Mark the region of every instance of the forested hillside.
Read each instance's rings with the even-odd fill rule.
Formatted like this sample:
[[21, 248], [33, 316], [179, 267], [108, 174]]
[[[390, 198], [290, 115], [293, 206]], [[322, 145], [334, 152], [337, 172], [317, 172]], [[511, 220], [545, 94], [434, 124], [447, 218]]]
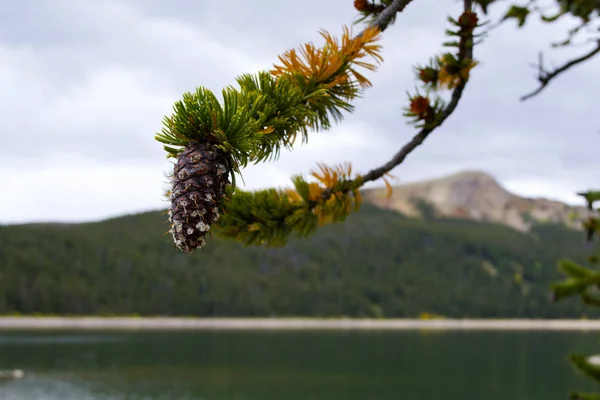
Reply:
[[585, 245], [581, 232], [573, 232], [557, 225], [537, 225], [527, 234], [504, 226], [459, 219], [414, 219], [366, 204], [343, 224], [324, 226], [313, 237], [293, 240], [283, 248], [245, 248], [237, 243], [216, 238], [200, 253], [190, 255], [175, 251], [161, 212], [151, 212], [87, 224], [35, 224], [0, 227], [0, 313], [113, 314], [224, 316], [332, 316], [417, 317], [424, 312], [453, 317], [571, 317], [592, 316], [593, 309], [585, 308], [576, 300], [550, 304], [548, 284], [561, 278], [556, 271], [556, 261], [563, 256], [579, 258]]

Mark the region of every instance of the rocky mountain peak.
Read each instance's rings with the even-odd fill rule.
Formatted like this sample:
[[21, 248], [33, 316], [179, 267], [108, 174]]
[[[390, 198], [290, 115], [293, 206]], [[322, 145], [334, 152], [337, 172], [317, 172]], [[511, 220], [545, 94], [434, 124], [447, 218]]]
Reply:
[[386, 189], [375, 189], [365, 190], [363, 195], [366, 201], [383, 208], [398, 211], [409, 216], [419, 216], [420, 212], [415, 200], [423, 200], [432, 205], [440, 216], [445, 216], [480, 220], [504, 224], [521, 231], [527, 231], [534, 222], [550, 222], [561, 223], [573, 227], [578, 227], [578, 223], [571, 218], [573, 212], [584, 214], [586, 211], [584, 207], [573, 207], [560, 202], [546, 199], [536, 199], [521, 197], [509, 192], [492, 176], [484, 171], [476, 170], [467, 170], [440, 178], [395, 186], [391, 198], [386, 198]]

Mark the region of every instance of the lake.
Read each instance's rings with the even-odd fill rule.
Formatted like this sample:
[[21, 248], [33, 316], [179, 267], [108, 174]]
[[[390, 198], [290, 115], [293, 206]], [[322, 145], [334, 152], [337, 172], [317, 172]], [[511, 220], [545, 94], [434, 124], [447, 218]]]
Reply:
[[222, 400], [368, 400], [540, 400], [567, 399], [570, 389], [596, 391], [596, 385], [574, 372], [566, 358], [570, 352], [600, 353], [597, 334], [592, 332], [414, 331], [270, 331], [68, 332], [0, 332], [0, 369], [22, 368], [28, 374], [23, 380], [0, 384], [0, 400]]

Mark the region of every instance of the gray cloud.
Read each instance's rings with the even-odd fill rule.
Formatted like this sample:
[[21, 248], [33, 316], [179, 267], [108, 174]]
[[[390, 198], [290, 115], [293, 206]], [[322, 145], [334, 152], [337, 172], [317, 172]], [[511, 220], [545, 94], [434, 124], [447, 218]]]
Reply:
[[[283, 51], [310, 40], [320, 44], [319, 28], [339, 35], [342, 25], [350, 25], [357, 15], [350, 0], [289, 2], [266, 0], [250, 2], [239, 0], [225, 2], [136, 0], [125, 1], [59, 0], [50, 3], [31, 0], [7, 0], [0, 11], [0, 196], [11, 199], [10, 193], [31, 191], [30, 180], [43, 177], [45, 194], [41, 199], [31, 195], [31, 205], [13, 199], [0, 215], [0, 221], [42, 219], [81, 220], [161, 206], [162, 172], [169, 168], [160, 145], [152, 138], [161, 128], [161, 121], [181, 94], [201, 84], [216, 92], [233, 81], [238, 74], [269, 68]], [[474, 52], [480, 62], [455, 114], [394, 172], [402, 182], [433, 177], [474, 167], [491, 172], [511, 189], [527, 194], [573, 199], [572, 192], [594, 186], [599, 163], [593, 155], [600, 142], [600, 118], [595, 108], [598, 89], [594, 75], [598, 63], [597, 59], [556, 80], [539, 96], [522, 104], [517, 98], [535, 87], [534, 70], [529, 67], [540, 50], [546, 50], [550, 41], [561, 39], [570, 25], [544, 26], [534, 23], [519, 31], [510, 24], [493, 31]], [[356, 104], [356, 111], [330, 132], [315, 133], [308, 144], [282, 156], [277, 162], [249, 167], [243, 174], [248, 188], [285, 185], [291, 174], [307, 171], [319, 162], [352, 161], [357, 171], [364, 172], [389, 158], [416, 132], [401, 115], [407, 103], [406, 91], [415, 88], [413, 65], [425, 62], [441, 50], [448, 13], [458, 14], [460, 3], [447, 1], [442, 7], [438, 0], [419, 0], [412, 3], [382, 38], [384, 63], [376, 73], [367, 73], [374, 84]], [[66, 191], [71, 199], [95, 198], [98, 202], [92, 211], [64, 203]], [[551, 53], [559, 62], [583, 49]], [[82, 171], [89, 171], [101, 185], [95, 185]], [[64, 184], [72, 174], [77, 177], [77, 184]]]

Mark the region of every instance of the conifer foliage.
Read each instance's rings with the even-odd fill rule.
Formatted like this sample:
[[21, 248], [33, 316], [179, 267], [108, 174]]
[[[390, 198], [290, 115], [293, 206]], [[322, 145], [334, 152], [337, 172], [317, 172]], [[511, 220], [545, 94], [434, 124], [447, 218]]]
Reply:
[[[163, 144], [168, 156], [177, 159], [171, 179], [169, 219], [175, 246], [186, 253], [206, 245], [205, 237], [211, 230], [249, 245], [284, 245], [291, 234], [307, 236], [322, 224], [344, 220], [347, 215], [360, 206], [359, 189], [365, 182], [384, 179], [389, 188], [388, 173], [453, 112], [468, 80], [470, 69], [476, 64], [472, 59], [474, 29], [479, 26], [477, 15], [471, 9], [471, 0], [464, 0], [464, 10], [458, 20], [449, 19], [455, 29], [446, 32], [458, 40], [445, 44], [456, 49], [456, 54], [448, 53], [436, 58], [430, 69], [436, 73], [422, 80], [424, 93], [411, 96], [407, 114], [421, 131], [388, 163], [364, 175], [354, 174], [350, 163], [332, 166], [321, 163], [311, 174], [317, 182], [310, 182], [300, 174], [292, 177], [293, 189], [273, 189], [249, 192], [236, 189], [235, 178], [248, 164], [276, 160], [282, 149], [291, 150], [298, 138], [306, 143], [310, 132], [325, 130], [343, 119], [343, 112], [353, 112], [352, 102], [371, 84], [359, 68], [374, 71], [382, 61], [381, 46], [377, 43], [383, 30], [410, 1], [393, 0], [374, 10], [379, 13], [364, 31], [353, 37], [349, 28], [344, 27], [341, 40], [322, 30], [324, 45], [318, 49], [312, 42], [284, 53], [272, 70], [237, 77], [238, 88], [228, 87], [222, 91], [222, 102], [206, 88], [200, 87], [183, 95], [183, 99], [175, 103], [173, 114], [164, 118], [162, 132], [155, 136]], [[441, 89], [453, 90], [451, 101], [447, 104], [435, 93]]]
[[[552, 287], [553, 294], [552, 298], [556, 301], [574, 296], [579, 296], [583, 303], [595, 307], [600, 307], [600, 271], [597, 267], [600, 262], [600, 247], [596, 246], [593, 252], [587, 258], [588, 266], [568, 259], [560, 260], [558, 269], [567, 277], [564, 281], [556, 283]], [[589, 215], [585, 216], [583, 223], [588, 241], [598, 240], [600, 232], [600, 221], [598, 217], [599, 208], [595, 207], [600, 198], [600, 191], [586, 191], [578, 194], [584, 197], [588, 205]], [[586, 356], [579, 354], [572, 354], [570, 359], [575, 368], [586, 376], [600, 383], [600, 356]], [[596, 394], [573, 392], [570, 400], [600, 400], [600, 394]]]
[[[218, 222], [232, 171], [237, 173], [250, 162], [254, 163], [276, 158], [281, 148], [290, 148], [299, 135], [306, 142], [309, 129], [320, 130], [330, 128], [330, 119], [338, 120], [342, 119], [342, 110], [353, 111], [350, 101], [359, 95], [361, 89], [371, 84], [356, 68], [375, 69], [375, 64], [361, 60], [369, 56], [380, 62], [380, 46], [375, 43], [379, 36], [378, 28], [369, 28], [359, 36], [351, 39], [349, 29], [345, 29], [341, 42], [326, 32], [321, 32], [326, 44], [318, 50], [313, 44], [306, 44], [300, 51], [290, 50], [280, 57], [281, 65], [276, 65], [272, 71], [251, 75], [244, 75], [238, 78], [239, 89], [229, 88], [223, 90], [223, 104], [206, 88], [198, 88], [195, 93], [186, 93], [174, 107], [175, 113], [164, 120], [165, 129], [156, 138], [163, 143], [169, 155], [177, 158], [172, 181], [170, 217], [171, 230], [176, 246], [180, 249], [189, 252], [206, 244], [204, 237], [213, 223]], [[288, 206], [273, 195], [269, 199], [275, 210], [283, 210]], [[323, 180], [344, 175], [327, 168], [323, 167]], [[254, 226], [246, 225], [246, 230], [252, 230]], [[235, 186], [229, 193], [235, 196]]]

